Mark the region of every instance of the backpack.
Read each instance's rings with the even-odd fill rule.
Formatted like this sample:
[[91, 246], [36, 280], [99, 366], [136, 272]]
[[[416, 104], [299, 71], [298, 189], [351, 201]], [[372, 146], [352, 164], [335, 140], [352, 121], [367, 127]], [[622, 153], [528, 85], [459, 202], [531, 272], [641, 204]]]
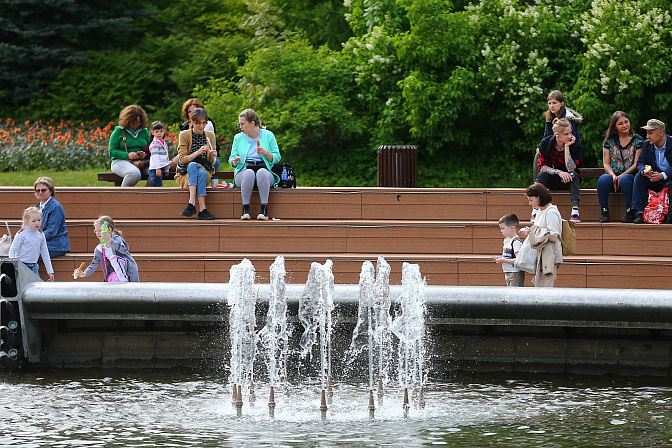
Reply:
[[572, 255], [575, 253], [576, 243], [576, 226], [574, 222], [563, 219], [562, 222], [562, 235], [560, 239], [562, 246], [563, 252], [563, 256]]
[[[129, 281], [127, 273], [127, 260], [121, 256], [115, 255], [111, 256], [108, 261], [105, 253], [105, 249], [103, 246], [102, 250], [103, 258], [102, 266], [104, 275], [104, 282], [127, 282]], [[113, 272], [108, 272], [108, 268], [107, 263], [109, 262], [113, 269]], [[121, 274], [122, 278], [119, 277]]]
[[[296, 177], [294, 171], [292, 167], [289, 163], [285, 162], [281, 164], [273, 164], [272, 171], [282, 179], [277, 183], [280, 188], [296, 188]], [[283, 169], [286, 169], [287, 178], [286, 180], [282, 178]]]
[[512, 238], [510, 243], [511, 243], [510, 247], [511, 253], [511, 258], [514, 259], [516, 258], [516, 254], [514, 250], [514, 244], [516, 240], [522, 243], [521, 239], [516, 235], [516, 236]]

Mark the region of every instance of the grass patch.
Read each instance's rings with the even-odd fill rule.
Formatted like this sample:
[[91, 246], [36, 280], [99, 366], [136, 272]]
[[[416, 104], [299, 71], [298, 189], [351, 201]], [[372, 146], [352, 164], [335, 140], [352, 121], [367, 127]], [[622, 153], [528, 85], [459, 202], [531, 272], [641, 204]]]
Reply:
[[[79, 187], [77, 186], [88, 187], [115, 186], [113, 183], [98, 181], [97, 174], [105, 169], [93, 169], [74, 171], [66, 171], [44, 170], [34, 170], [14, 172], [5, 172], [0, 175], [0, 186], [28, 186], [32, 187], [35, 181], [38, 177], [45, 176], [49, 177], [53, 180], [56, 187], [64, 187], [68, 186]], [[177, 183], [173, 180], [164, 182], [164, 186], [176, 187]], [[145, 186], [146, 181], [140, 181], [136, 186]]]

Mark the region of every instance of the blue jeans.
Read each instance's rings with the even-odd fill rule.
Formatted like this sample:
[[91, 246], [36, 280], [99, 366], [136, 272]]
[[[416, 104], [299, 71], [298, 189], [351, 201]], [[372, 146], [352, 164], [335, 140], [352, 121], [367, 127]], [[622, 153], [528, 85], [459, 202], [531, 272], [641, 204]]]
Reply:
[[24, 263], [27, 267], [31, 269], [35, 274], [39, 276], [39, 268], [38, 263]]
[[196, 193], [198, 197], [206, 196], [206, 191], [208, 172], [199, 164], [195, 162], [190, 162], [187, 168], [188, 178], [188, 185], [195, 185], [197, 189]]
[[[158, 187], [162, 187], [163, 185], [163, 177], [160, 177], [156, 175], [156, 169], [153, 169], [149, 170], [149, 178], [151, 181], [153, 186]], [[162, 168], [162, 173], [164, 177], [169, 171], [169, 166], [165, 166], [167, 167]]]
[[[613, 179], [611, 175], [605, 173], [598, 179], [597, 188], [599, 202], [602, 209], [608, 209], [608, 197], [610, 192], [615, 192], [614, 188]], [[623, 174], [620, 178], [619, 185], [626, 202], [626, 209], [632, 208], [633, 187], [634, 177], [632, 174]]]

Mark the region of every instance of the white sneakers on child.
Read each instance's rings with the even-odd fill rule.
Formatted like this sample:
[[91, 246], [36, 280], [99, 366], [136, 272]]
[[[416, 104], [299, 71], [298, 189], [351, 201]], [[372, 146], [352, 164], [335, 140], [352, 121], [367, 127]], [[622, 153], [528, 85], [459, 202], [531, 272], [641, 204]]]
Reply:
[[533, 208], [530, 220], [533, 224], [535, 221], [536, 217], [538, 210], [539, 209]]

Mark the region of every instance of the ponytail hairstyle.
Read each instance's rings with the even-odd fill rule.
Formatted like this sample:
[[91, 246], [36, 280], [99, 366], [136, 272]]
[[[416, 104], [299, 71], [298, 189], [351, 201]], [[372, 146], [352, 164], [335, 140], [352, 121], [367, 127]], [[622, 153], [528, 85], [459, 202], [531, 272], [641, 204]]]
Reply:
[[608, 127], [605, 133], [605, 137], [604, 142], [605, 143], [611, 138], [615, 136], [618, 137], [618, 132], [616, 128], [616, 123], [622, 118], [627, 118], [630, 122], [630, 129], [628, 135], [633, 137], [634, 133], [632, 123], [628, 116], [626, 112], [620, 111], [616, 111], [612, 116]]
[[266, 127], [261, 125], [260, 118], [256, 112], [252, 109], [249, 108], [244, 110], [238, 116], [243, 118], [249, 122], [254, 122], [256, 127], [260, 128], [261, 129], [266, 129], [264, 128]]
[[[547, 101], [554, 99], [559, 102], [566, 103], [565, 98], [563, 94], [560, 90], [552, 90], [547, 97]], [[565, 106], [563, 106], [561, 110], [559, 110], [557, 114], [553, 115], [551, 111], [547, 109], [544, 115], [547, 122], [552, 122], [554, 118], [562, 118], [563, 114], [565, 110]]]
[[[32, 206], [25, 209], [22, 216], [23, 224], [21, 228], [17, 233], [17, 234], [21, 232], [25, 228], [25, 224], [30, 217], [30, 216], [34, 215], [38, 215], [42, 218], [42, 211], [37, 207]], [[40, 233], [42, 233], [42, 229], [38, 229]]]
[[103, 222], [107, 222], [108, 227], [111, 233], [117, 235], [121, 236], [122, 234], [121, 230], [116, 229], [114, 222], [111, 217], [110, 217], [106, 215], [101, 215], [99, 218], [94, 221], [94, 225], [97, 224], [101, 224], [101, 226]]
[[557, 118], [553, 119], [553, 124], [552, 128], [554, 133], [560, 133], [562, 129], [569, 127], [571, 128], [571, 124], [568, 119], [562, 118]]

